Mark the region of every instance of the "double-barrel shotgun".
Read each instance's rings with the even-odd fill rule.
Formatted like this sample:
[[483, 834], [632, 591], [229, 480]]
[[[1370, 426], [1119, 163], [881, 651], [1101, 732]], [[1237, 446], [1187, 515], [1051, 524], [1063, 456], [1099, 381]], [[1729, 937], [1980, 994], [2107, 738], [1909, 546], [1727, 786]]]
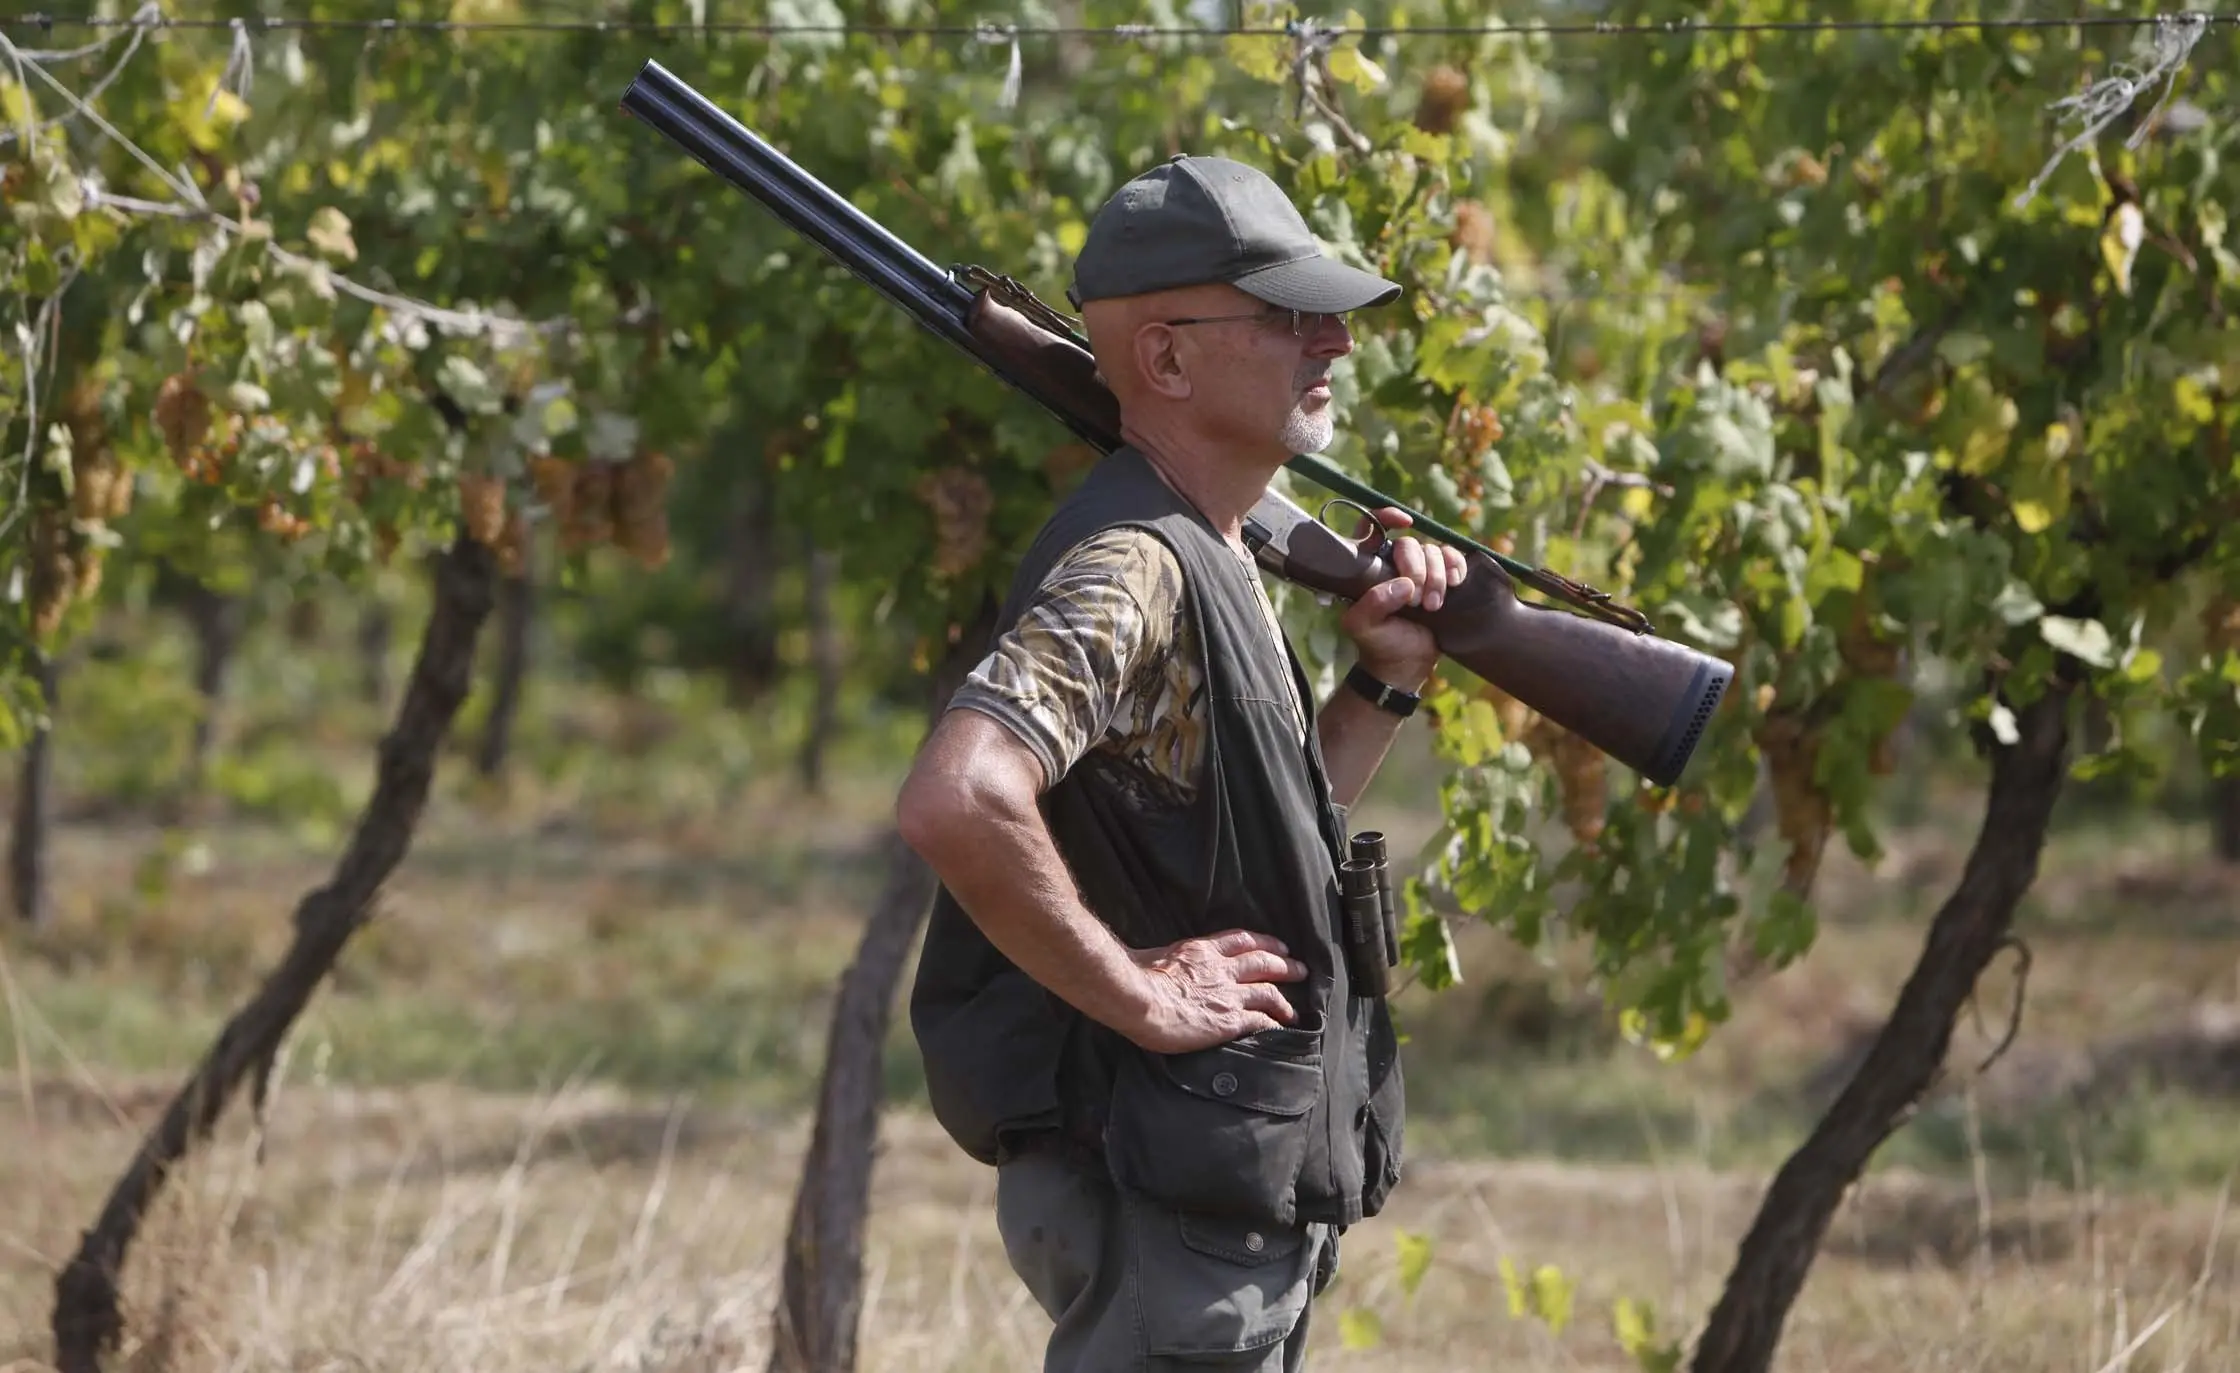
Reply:
[[[1298, 454], [1286, 466], [1364, 513], [1388, 505], [1408, 511], [1415, 530], [1462, 551], [1469, 573], [1435, 611], [1414, 606], [1400, 612], [1432, 629], [1443, 655], [1660, 787], [1680, 778], [1734, 673], [1728, 662], [1657, 635], [1647, 618], [1593, 588], [1497, 552], [1368, 487], [1320, 457]], [[1087, 342], [1070, 321], [1009, 276], [974, 264], [941, 269], [656, 61], [647, 61], [621, 97], [620, 107], [755, 201], [922, 325], [1044, 408], [1085, 443], [1107, 455], [1122, 446], [1117, 402], [1098, 374]], [[1328, 598], [1350, 601], [1392, 576], [1387, 537], [1372, 516], [1364, 536], [1350, 539], [1271, 489], [1244, 521], [1244, 540], [1269, 573]], [[1518, 599], [1520, 585], [1560, 603], [1552, 607]]]

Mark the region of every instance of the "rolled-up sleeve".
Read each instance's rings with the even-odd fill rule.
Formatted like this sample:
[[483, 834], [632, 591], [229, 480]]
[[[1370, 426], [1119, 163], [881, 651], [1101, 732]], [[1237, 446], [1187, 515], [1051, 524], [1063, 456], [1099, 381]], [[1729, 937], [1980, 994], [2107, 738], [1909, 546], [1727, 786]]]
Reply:
[[951, 707], [978, 710], [1007, 726], [1023, 740], [1043, 766], [1045, 787], [1055, 782], [1108, 733], [1135, 670], [1171, 638], [1172, 612], [1148, 613], [1146, 590], [1163, 591], [1177, 583], [1172, 553], [1154, 535], [1131, 529], [1111, 531], [1080, 543], [1053, 566], [1011, 629], [1002, 634], [951, 700]]

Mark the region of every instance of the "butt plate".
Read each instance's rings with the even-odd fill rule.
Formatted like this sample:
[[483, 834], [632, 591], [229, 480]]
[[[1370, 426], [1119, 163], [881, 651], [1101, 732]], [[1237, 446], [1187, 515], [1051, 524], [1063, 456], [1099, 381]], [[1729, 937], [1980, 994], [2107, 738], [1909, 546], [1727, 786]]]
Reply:
[[1644, 775], [1657, 786], [1672, 786], [1679, 780], [1732, 680], [1734, 667], [1723, 660], [1706, 657], [1696, 670], [1676, 706]]

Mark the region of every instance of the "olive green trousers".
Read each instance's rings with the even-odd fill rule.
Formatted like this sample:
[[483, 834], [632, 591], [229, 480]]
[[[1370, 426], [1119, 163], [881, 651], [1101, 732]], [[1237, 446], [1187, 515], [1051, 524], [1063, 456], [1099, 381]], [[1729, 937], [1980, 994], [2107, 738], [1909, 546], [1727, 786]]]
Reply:
[[1310, 1304], [1336, 1275], [1337, 1234], [1324, 1223], [1285, 1228], [1170, 1210], [1116, 1189], [1104, 1174], [1055, 1152], [1031, 1151], [1005, 1160], [998, 1168], [997, 1223], [1011, 1266], [1054, 1325], [1041, 1373], [1183, 1373], [1187, 1370], [1222, 1370], [1226, 1373], [1296, 1373], [1304, 1367]]

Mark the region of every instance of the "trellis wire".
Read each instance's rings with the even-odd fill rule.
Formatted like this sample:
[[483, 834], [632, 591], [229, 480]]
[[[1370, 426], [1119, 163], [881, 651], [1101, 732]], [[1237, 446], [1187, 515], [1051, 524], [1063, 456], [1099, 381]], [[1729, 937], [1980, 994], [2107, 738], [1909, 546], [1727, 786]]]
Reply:
[[[547, 33], [729, 34], [770, 37], [875, 37], [983, 38], [992, 27], [1008, 36], [1086, 39], [1296, 37], [1310, 23], [1320, 30], [1377, 39], [1474, 36], [1639, 37], [2023, 31], [2134, 28], [2176, 22], [2240, 26], [2240, 15], [2181, 10], [2173, 13], [2127, 16], [1883, 19], [1601, 21], [1597, 20], [1501, 21], [1467, 25], [1372, 25], [1343, 29], [1315, 19], [1271, 25], [1118, 25], [910, 24], [780, 24], [763, 21], [641, 21], [625, 19], [499, 19], [479, 20], [257, 16], [242, 18], [163, 18], [154, 27], [192, 30], [246, 27], [269, 30], [469, 33], [478, 32]], [[0, 24], [56, 30], [141, 27], [147, 22], [134, 17], [62, 15], [34, 11], [0, 19]]]

